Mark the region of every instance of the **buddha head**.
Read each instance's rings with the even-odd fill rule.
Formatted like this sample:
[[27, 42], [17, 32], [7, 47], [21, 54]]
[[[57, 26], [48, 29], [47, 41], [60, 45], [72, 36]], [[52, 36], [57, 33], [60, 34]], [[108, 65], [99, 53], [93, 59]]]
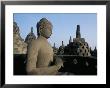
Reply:
[[37, 33], [38, 37], [41, 36], [42, 36], [48, 39], [51, 35], [52, 33], [52, 27], [53, 27], [50, 21], [49, 21], [45, 18], [43, 18], [37, 23], [36, 27], [37, 25]]

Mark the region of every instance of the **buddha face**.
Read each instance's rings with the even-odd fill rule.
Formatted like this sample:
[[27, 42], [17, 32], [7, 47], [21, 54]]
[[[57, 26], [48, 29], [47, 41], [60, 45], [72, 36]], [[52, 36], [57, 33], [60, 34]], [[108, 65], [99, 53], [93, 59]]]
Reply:
[[42, 18], [37, 25], [38, 30], [38, 34], [48, 39], [51, 35], [52, 33], [52, 26], [51, 22], [49, 22], [46, 18]]
[[42, 29], [40, 29], [40, 35], [48, 39], [48, 37], [49, 39], [52, 33], [52, 27], [48, 25]]

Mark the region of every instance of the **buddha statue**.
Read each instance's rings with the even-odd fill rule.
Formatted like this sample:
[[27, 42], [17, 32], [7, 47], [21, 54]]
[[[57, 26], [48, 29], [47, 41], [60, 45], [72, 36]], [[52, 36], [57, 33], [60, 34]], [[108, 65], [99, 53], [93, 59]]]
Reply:
[[37, 35], [38, 35], [37, 39], [33, 40], [32, 41], [29, 45], [28, 48], [27, 53], [27, 57], [26, 70], [28, 75], [56, 75], [58, 74], [58, 70], [62, 67], [63, 67], [63, 62], [60, 58], [56, 57], [54, 57], [53, 49], [51, 45], [49, 43], [47, 39], [50, 38], [51, 34], [52, 36], [52, 30], [53, 26], [50, 21], [45, 18], [43, 18], [37, 23], [36, 27], [37, 25]]

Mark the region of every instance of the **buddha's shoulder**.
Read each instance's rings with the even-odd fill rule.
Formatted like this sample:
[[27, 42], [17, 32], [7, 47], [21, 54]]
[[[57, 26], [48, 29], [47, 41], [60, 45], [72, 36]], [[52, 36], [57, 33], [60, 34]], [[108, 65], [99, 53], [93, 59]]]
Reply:
[[31, 44], [36, 45], [41, 45], [43, 41], [39, 39], [35, 39], [31, 41]]

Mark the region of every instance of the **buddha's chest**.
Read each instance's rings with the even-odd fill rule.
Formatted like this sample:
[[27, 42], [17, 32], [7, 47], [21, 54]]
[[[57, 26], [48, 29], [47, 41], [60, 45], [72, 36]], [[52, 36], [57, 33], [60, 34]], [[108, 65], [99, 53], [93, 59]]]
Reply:
[[53, 61], [53, 50], [50, 44], [48, 43], [44, 43], [46, 44], [43, 44], [38, 53], [39, 53], [38, 56], [38, 61], [40, 64], [41, 65], [47, 66], [49, 63]]
[[46, 54], [53, 55], [53, 49], [49, 43], [46, 43], [42, 44], [42, 45], [40, 49], [40, 52], [38, 52], [42, 54], [43, 55], [45, 54], [48, 55]]

